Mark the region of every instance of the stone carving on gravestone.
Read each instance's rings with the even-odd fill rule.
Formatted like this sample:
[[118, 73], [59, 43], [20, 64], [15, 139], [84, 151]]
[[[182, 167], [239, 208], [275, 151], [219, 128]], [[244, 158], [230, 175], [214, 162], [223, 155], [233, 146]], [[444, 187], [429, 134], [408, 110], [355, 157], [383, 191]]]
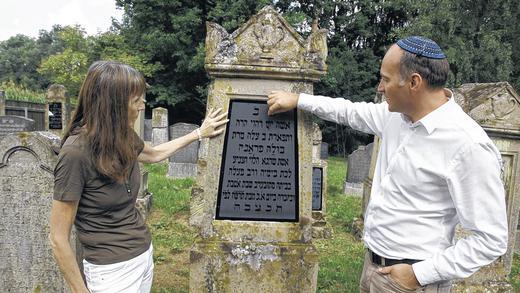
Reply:
[[[0, 203], [1, 209], [0, 240], [0, 286], [3, 292], [70, 292], [54, 259], [49, 240], [49, 221], [54, 182], [53, 171], [57, 158], [55, 151], [59, 149], [59, 137], [49, 132], [22, 132], [0, 137]], [[76, 235], [73, 228], [71, 239], [72, 248], [76, 247]]]
[[155, 146], [169, 141], [168, 128], [168, 110], [159, 106], [158, 108], [153, 109], [152, 114], [152, 145]]
[[368, 177], [370, 166], [373, 149], [373, 142], [365, 146], [359, 146], [358, 149], [348, 156], [347, 163], [347, 170], [345, 184], [344, 189], [344, 193], [347, 195], [359, 196], [360, 198], [363, 194], [363, 184], [364, 180]]
[[[174, 178], [181, 178], [196, 177], [199, 143], [200, 142], [196, 141], [173, 154], [169, 159], [168, 176]], [[188, 134], [192, 132], [199, 127], [198, 125], [185, 123], [177, 123], [169, 127], [170, 139], [171, 140], [181, 137]]]
[[[312, 82], [318, 80], [325, 72], [325, 62], [323, 53], [326, 49], [325, 39], [326, 31], [314, 28], [308, 41], [301, 38], [273, 8], [269, 6], [265, 8], [230, 35], [218, 24], [208, 23], [205, 66], [211, 78], [206, 109], [222, 107], [230, 119], [226, 129], [226, 134], [212, 139], [204, 139], [199, 150], [198, 175], [192, 194], [190, 223], [197, 228], [198, 236], [190, 252], [190, 292], [211, 292], [215, 290], [226, 292], [315, 292], [318, 266], [318, 255], [312, 243], [311, 207], [312, 175], [312, 128], [311, 115], [301, 111], [294, 111], [283, 115], [267, 116], [266, 97], [271, 90], [282, 89], [294, 92], [312, 92]], [[222, 209], [224, 200], [228, 200], [224, 205], [233, 207], [240, 203], [241, 212]], [[282, 209], [276, 210], [276, 206], [282, 204]]]
[[8, 115], [6, 116], [0, 116], [0, 137], [4, 136], [8, 134], [26, 131], [34, 131], [35, 123], [33, 119], [25, 118], [26, 117]]

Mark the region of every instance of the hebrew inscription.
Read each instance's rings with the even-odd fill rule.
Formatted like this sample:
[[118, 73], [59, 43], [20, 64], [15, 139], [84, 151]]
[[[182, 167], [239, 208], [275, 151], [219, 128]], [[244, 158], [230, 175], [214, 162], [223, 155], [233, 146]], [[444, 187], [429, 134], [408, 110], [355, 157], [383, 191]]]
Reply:
[[313, 167], [312, 180], [312, 210], [315, 211], [321, 211], [322, 209], [322, 195], [323, 173], [323, 169], [318, 167]]
[[226, 130], [224, 151], [222, 160], [217, 208], [217, 219], [280, 221], [298, 221], [298, 169], [296, 125], [296, 110], [273, 116], [267, 116], [268, 107], [265, 101], [256, 101], [231, 100], [228, 114], [229, 122]]

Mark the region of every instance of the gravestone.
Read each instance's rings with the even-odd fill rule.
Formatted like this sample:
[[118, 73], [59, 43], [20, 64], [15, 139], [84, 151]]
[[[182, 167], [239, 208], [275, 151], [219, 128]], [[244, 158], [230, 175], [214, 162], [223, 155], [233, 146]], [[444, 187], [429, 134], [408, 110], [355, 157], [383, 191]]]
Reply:
[[326, 31], [314, 27], [308, 40], [304, 39], [269, 5], [230, 35], [219, 24], [207, 23], [205, 67], [211, 78], [206, 109], [222, 107], [230, 120], [226, 127], [225, 135], [203, 140], [199, 150], [198, 177], [192, 191], [190, 223], [196, 227], [198, 235], [190, 252], [190, 292], [314, 292], [317, 288], [318, 256], [312, 241], [311, 209], [312, 199], [312, 118], [310, 114], [295, 110], [281, 115], [267, 116], [267, 95], [271, 90], [280, 89], [295, 92], [312, 92], [312, 83], [326, 73]]
[[329, 155], [329, 144], [325, 142], [322, 142], [320, 148], [320, 158], [324, 160], [328, 159]]
[[[454, 90], [454, 99], [475, 121], [479, 123], [498, 148], [501, 154], [503, 162], [502, 180], [504, 184], [508, 223], [509, 224], [508, 247], [506, 253], [493, 263], [482, 268], [470, 277], [454, 284], [454, 292], [463, 292], [483, 290], [484, 287], [487, 292], [513, 292], [514, 290], [511, 285], [506, 282], [511, 269], [516, 238], [519, 233], [518, 228], [520, 208], [520, 165], [516, 162], [520, 161], [520, 97], [508, 82], [498, 82], [500, 83], [465, 84]], [[456, 234], [456, 238], [461, 238], [471, 232], [459, 228]]]
[[[194, 141], [194, 142], [170, 156], [169, 161], [168, 176], [175, 178], [181, 178], [196, 177], [199, 143], [198, 141]], [[181, 137], [190, 133], [197, 129], [199, 126], [194, 124], [182, 123], [177, 123], [169, 127], [170, 133], [170, 140], [172, 140]]]
[[368, 177], [370, 166], [373, 149], [373, 143], [371, 143], [366, 146], [362, 145], [356, 150], [348, 156], [347, 161], [347, 170], [345, 184], [344, 189], [344, 193], [347, 195], [359, 196], [360, 198], [363, 194], [363, 184], [364, 180]]
[[6, 103], [5, 92], [0, 90], [0, 116], [2, 116], [6, 115], [5, 111]]
[[60, 137], [67, 126], [71, 118], [72, 108], [70, 104], [70, 98], [67, 93], [66, 88], [62, 85], [54, 84], [48, 87], [46, 94], [47, 109], [48, 117], [46, 114], [46, 129], [54, 133]]
[[0, 116], [0, 137], [4, 136], [8, 134], [26, 131], [33, 131], [35, 123], [34, 120], [25, 117], [8, 115], [6, 116]]
[[169, 141], [168, 128], [168, 110], [159, 106], [158, 108], [153, 109], [152, 114], [152, 145], [155, 146]]
[[313, 168], [312, 173], [312, 206], [311, 204], [313, 221], [312, 228], [312, 237], [316, 239], [321, 238], [332, 238], [332, 228], [327, 223], [326, 214], [327, 184], [326, 186], [327, 166], [327, 161], [321, 158], [321, 152], [322, 134], [319, 126], [315, 123], [313, 123], [312, 148], [312, 164]]
[[[0, 138], [0, 200], [0, 240], [0, 287], [2, 292], [70, 292], [54, 259], [49, 240], [49, 224], [54, 182], [53, 170], [57, 160], [57, 156], [55, 152], [59, 147], [59, 137], [49, 132], [21, 132]], [[71, 247], [76, 248], [76, 235], [73, 228], [71, 239]]]
[[147, 142], [151, 142], [152, 140], [152, 119], [144, 119], [144, 135], [143, 140]]

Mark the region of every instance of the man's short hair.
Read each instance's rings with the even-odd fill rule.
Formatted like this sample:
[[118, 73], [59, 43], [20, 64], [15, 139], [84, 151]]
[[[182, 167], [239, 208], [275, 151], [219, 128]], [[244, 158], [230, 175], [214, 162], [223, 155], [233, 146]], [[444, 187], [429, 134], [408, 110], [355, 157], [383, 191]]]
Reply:
[[427, 81], [427, 87], [432, 89], [437, 88], [444, 88], [447, 81], [449, 70], [449, 64], [446, 58], [440, 59], [434, 59], [416, 55], [405, 50], [403, 50], [404, 53], [400, 60], [400, 69], [401, 81], [403, 81], [409, 76], [414, 73], [419, 74], [423, 79]]

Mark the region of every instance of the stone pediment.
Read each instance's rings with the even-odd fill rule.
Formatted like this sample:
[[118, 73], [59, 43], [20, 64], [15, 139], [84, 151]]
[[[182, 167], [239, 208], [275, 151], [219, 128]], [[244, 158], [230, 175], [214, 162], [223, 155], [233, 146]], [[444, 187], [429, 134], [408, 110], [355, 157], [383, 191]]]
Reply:
[[500, 82], [498, 83], [476, 83], [464, 84], [460, 87], [454, 90], [455, 100], [464, 110], [467, 113], [484, 128], [492, 130], [500, 130], [508, 132], [516, 133], [520, 132], [520, 97], [508, 82]]
[[327, 31], [323, 29], [319, 30], [315, 25], [308, 39], [304, 40], [272, 6], [266, 6], [262, 10], [234, 32], [230, 34], [221, 26], [215, 23], [207, 22], [206, 51], [206, 68], [210, 75], [245, 75], [259, 77], [279, 76], [283, 75], [288, 78], [295, 77], [315, 80], [326, 73], [326, 66], [327, 48], [326, 41]]

